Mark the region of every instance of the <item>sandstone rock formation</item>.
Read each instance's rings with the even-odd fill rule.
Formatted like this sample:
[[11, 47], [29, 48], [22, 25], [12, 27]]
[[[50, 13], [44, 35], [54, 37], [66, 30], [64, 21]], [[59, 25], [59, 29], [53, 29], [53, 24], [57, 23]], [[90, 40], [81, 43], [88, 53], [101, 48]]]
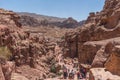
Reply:
[[113, 73], [114, 74], [119, 75], [120, 77], [120, 66], [119, 68], [120, 65], [119, 63], [120, 59], [120, 55], [119, 57], [120, 53], [119, 55], [120, 51], [119, 53], [120, 49], [120, 46], [115, 46], [114, 50], [111, 55], [108, 59], [105, 65], [106, 69]]
[[[116, 57], [118, 59], [114, 59], [113, 62], [107, 62], [108, 59], [111, 58], [110, 60], [114, 58], [116, 54], [112, 53], [114, 48], [115, 45], [119, 45], [120, 41], [119, 42], [120, 32], [120, 26], [119, 22], [120, 14], [119, 16], [120, 8], [120, 0], [106, 0], [105, 3], [103, 10], [101, 12], [91, 13], [90, 14], [88, 18], [85, 23], [85, 25], [80, 28], [78, 28], [68, 33], [66, 33], [65, 38], [65, 47], [66, 47], [68, 51], [65, 52], [66, 55], [69, 51], [69, 56], [72, 57], [78, 57], [79, 61], [79, 63], [89, 64], [93, 66], [91, 67], [105, 67], [105, 62], [108, 66], [108, 64], [113, 64], [115, 62], [119, 61], [119, 59], [120, 58]], [[120, 74], [118, 73], [113, 71], [114, 69], [110, 67], [108, 67], [111, 71], [112, 72], [117, 74], [118, 75]], [[117, 70], [119, 70], [117, 65], [114, 65], [114, 68]], [[114, 55], [112, 56], [114, 57], [110, 57], [111, 53], [112, 54]]]
[[60, 27], [62, 27], [65, 28], [63, 27], [70, 28], [75, 28], [79, 26], [78, 22], [72, 18], [70, 16], [69, 18], [65, 20], [61, 23]]
[[[10, 61], [15, 62], [15, 68], [13, 66], [11, 69], [11, 65], [8, 63], [4, 63], [6, 64], [0, 66], [0, 67], [2, 66], [1, 71], [1, 78], [5, 79], [6, 80], [10, 80], [11, 78], [12, 71], [15, 70], [16, 73], [24, 75], [30, 80], [33, 80], [34, 76], [41, 79], [41, 78], [45, 78], [50, 77], [47, 75], [51, 73], [50, 70], [51, 65], [54, 65], [51, 63], [55, 63], [58, 61], [56, 57], [56, 53], [59, 54], [59, 52], [55, 51], [55, 47], [57, 46], [57, 40], [48, 39], [46, 36], [42, 36], [37, 34], [34, 35], [29, 32], [24, 31], [22, 27], [20, 22], [19, 21], [19, 16], [13, 12], [12, 11], [8, 11], [3, 9], [0, 9], [0, 47], [1, 51], [3, 48], [4, 52], [6, 50], [8, 51], [4, 53], [0, 52], [1, 53], [0, 57], [2, 57], [6, 60]], [[28, 71], [27, 75], [25, 75], [27, 71]], [[29, 68], [30, 70], [26, 69]], [[30, 74], [33, 73], [34, 71], [34, 74]], [[13, 67], [14, 69], [12, 69]]]
[[2, 69], [5, 79], [6, 80], [11, 80], [11, 75], [15, 68], [15, 64], [12, 62], [7, 62], [4, 64], [2, 64]]
[[10, 24], [12, 28], [12, 26], [15, 27], [13, 26], [21, 27], [21, 25], [18, 21], [20, 18], [17, 14], [12, 12], [13, 11], [9, 11], [2, 9], [0, 9], [0, 24], [2, 24], [6, 25], [6, 24], [10, 26]]
[[[94, 68], [90, 70], [89, 80], [100, 80], [98, 79], [107, 80], [119, 80], [120, 78], [119, 76], [115, 75], [114, 75], [110, 72], [105, 70], [107, 69], [104, 68]], [[108, 75], [109, 75], [109, 76], [108, 77]]]
[[5, 78], [2, 70], [1, 63], [0, 65], [0, 80], [5, 80]]

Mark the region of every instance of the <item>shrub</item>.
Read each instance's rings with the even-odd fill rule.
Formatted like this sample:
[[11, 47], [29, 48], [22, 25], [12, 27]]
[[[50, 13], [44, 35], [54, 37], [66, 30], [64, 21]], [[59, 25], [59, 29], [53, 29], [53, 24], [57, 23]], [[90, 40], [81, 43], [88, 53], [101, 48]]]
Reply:
[[63, 37], [62, 35], [61, 39], [65, 39], [64, 35]]
[[50, 69], [50, 72], [56, 73], [56, 69], [55, 65], [52, 65]]
[[2, 57], [6, 59], [7, 60], [9, 60], [12, 55], [12, 54], [7, 46], [4, 46], [0, 47], [0, 57]]

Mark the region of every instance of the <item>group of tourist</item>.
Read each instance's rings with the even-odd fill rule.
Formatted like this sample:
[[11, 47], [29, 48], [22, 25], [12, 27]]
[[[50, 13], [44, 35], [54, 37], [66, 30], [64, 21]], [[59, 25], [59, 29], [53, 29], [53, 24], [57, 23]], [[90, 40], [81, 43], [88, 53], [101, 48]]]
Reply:
[[77, 79], [82, 79], [86, 77], [86, 73], [87, 73], [85, 69], [83, 68], [75, 70], [76, 69], [69, 69], [63, 65], [63, 78], [66, 79], [73, 80], [75, 77], [76, 75]]

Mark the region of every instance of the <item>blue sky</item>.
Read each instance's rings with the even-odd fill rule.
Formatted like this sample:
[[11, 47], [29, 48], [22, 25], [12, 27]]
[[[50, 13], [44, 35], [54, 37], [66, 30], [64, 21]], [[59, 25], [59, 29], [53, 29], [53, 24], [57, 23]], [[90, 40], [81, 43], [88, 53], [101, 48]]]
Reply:
[[90, 12], [94, 12], [102, 10], [104, 3], [105, 0], [0, 0], [0, 8], [2, 8], [15, 11], [18, 12], [30, 12], [44, 15], [53, 16], [66, 18], [68, 17], [72, 17], [77, 20], [81, 20], [86, 19]]

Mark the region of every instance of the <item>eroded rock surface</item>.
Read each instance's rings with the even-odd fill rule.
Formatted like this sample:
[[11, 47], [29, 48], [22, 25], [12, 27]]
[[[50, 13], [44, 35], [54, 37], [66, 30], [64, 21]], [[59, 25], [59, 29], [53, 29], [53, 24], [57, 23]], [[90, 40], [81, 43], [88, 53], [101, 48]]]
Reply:
[[[79, 61], [79, 63], [89, 64], [93, 66], [91, 67], [105, 67], [105, 63], [106, 64], [110, 66], [109, 69], [113, 71], [110, 72], [116, 73], [118, 75], [120, 74], [118, 72], [114, 72], [111, 67], [110, 64], [114, 64], [113, 60], [114, 61], [117, 63], [118, 60], [119, 62], [119, 57], [115, 56], [115, 53], [114, 55], [113, 50], [115, 46], [120, 44], [119, 38], [120, 36], [120, 21], [119, 23], [120, 14], [119, 16], [120, 10], [120, 0], [106, 0], [105, 3], [103, 10], [101, 12], [97, 12], [95, 14], [94, 12], [90, 13], [90, 14], [85, 24], [85, 25], [80, 28], [78, 28], [70, 32], [66, 33], [65, 38], [65, 45], [68, 51], [66, 51], [67, 56], [74, 57], [78, 57]], [[114, 68], [117, 70], [119, 70], [119, 66], [115, 65], [114, 66]], [[108, 62], [107, 59], [111, 58], [110, 61], [112, 58], [112, 61]], [[111, 55], [111, 53], [113, 57], [110, 57]], [[69, 55], [67, 54], [69, 51]], [[114, 60], [113, 59], [114, 57]]]
[[[90, 70], [89, 80], [100, 80], [98, 79], [107, 80], [119, 80], [120, 78], [119, 76], [115, 75], [114, 75], [110, 72], [105, 70], [107, 69], [104, 68], [94, 68]], [[108, 77], [108, 75], [109, 75], [109, 76]]]
[[116, 46], [115, 45], [114, 50], [111, 55], [108, 59], [105, 65], [106, 69], [113, 73], [113, 74], [118, 75], [120, 76], [120, 63], [119, 65], [120, 57], [120, 51], [119, 53], [120, 49], [120, 46], [118, 46], [120, 45]]
[[[14, 69], [8, 68], [11, 67], [9, 63], [2, 65], [1, 73], [1, 78], [2, 78], [6, 80], [10, 80], [11, 79], [11, 75], [13, 71], [14, 71], [19, 74], [21, 74], [28, 78], [29, 80], [33, 80], [33, 78], [38, 78], [43, 79], [49, 77], [48, 75], [52, 72], [50, 72], [50, 68], [53, 64], [55, 65], [58, 60], [57, 56], [56, 55], [61, 53], [61, 48], [59, 52], [59, 46], [57, 51], [56, 52], [57, 41], [59, 40], [52, 40], [52, 38], [48, 38], [47, 36], [42, 36], [39, 34], [34, 34], [34, 35], [29, 32], [27, 32], [24, 30], [19, 22], [19, 16], [15, 13], [11, 11], [3, 10], [5, 9], [0, 9], [0, 47], [1, 51], [3, 50], [7, 50], [4, 55], [4, 51], [2, 55], [2, 52], [0, 56], [1, 57], [2, 57], [6, 60], [10, 61], [15, 62], [15, 66], [16, 66]], [[2, 76], [2, 74], [3, 74], [5, 75]], [[25, 75], [26, 74], [28, 75]], [[35, 76], [37, 77], [34, 77]]]

